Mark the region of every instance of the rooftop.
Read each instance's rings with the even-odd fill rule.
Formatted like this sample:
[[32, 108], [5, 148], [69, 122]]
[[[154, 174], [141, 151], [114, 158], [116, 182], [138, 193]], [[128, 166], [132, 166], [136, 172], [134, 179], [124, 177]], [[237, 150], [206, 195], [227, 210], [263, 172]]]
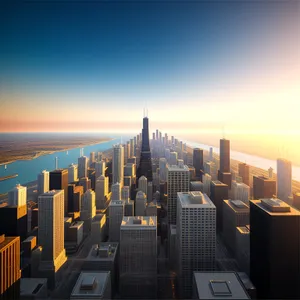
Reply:
[[117, 251], [118, 247], [118, 243], [114, 243], [107, 242], [103, 243], [93, 245], [86, 259], [87, 260], [114, 260], [114, 259], [116, 256]]
[[262, 175], [258, 176], [255, 176], [254, 174], [253, 179], [254, 177], [265, 181], [276, 181], [274, 179], [270, 178], [267, 177]]
[[181, 167], [177, 165], [168, 165], [167, 168], [169, 171], [189, 171], [189, 167], [186, 165], [184, 165]]
[[249, 206], [244, 203], [243, 201], [239, 200], [224, 200], [224, 204], [225, 203], [229, 206], [236, 212], [249, 212]]
[[111, 200], [110, 204], [108, 205], [111, 206], [119, 206], [124, 205], [125, 202], [121, 200]]
[[216, 186], [227, 186], [227, 185], [218, 180], [214, 180], [216, 181], [212, 181], [212, 184]]
[[237, 230], [242, 234], [249, 234], [250, 232], [250, 231], [246, 226], [242, 226], [240, 227], [236, 227]]
[[135, 228], [139, 227], [142, 228], [151, 228], [155, 227], [155, 229], [157, 224], [157, 220], [156, 216], [142, 216], [134, 217], [130, 216], [128, 217], [123, 217], [123, 219], [121, 225], [121, 230], [124, 229], [136, 227]]
[[45, 278], [21, 278], [20, 283], [20, 296], [32, 295], [37, 294], [42, 287], [46, 285], [47, 285], [47, 279]]
[[84, 222], [85, 221], [76, 221], [72, 223], [69, 228], [71, 229], [74, 228], [79, 228], [83, 226]]
[[192, 192], [178, 192], [177, 195], [178, 199], [181, 204], [182, 208], [202, 208], [200, 207], [207, 208], [215, 208], [215, 206], [209, 197], [205, 194], [203, 194], [199, 191], [194, 191]]
[[[2, 235], [1, 234], [0, 249], [1, 250], [2, 250], [8, 246], [12, 243], [17, 239], [20, 241], [20, 237], [9, 237]], [[2, 242], [2, 237], [5, 240], [3, 241]]]
[[198, 293], [199, 299], [250, 299], [238, 275], [234, 272], [194, 272], [194, 277], [196, 284], [196, 289]]
[[63, 192], [63, 190], [50, 190], [52, 191], [48, 191], [40, 195], [39, 197], [47, 197], [51, 196], [56, 195]]
[[104, 271], [102, 272], [81, 272], [79, 277], [74, 287], [72, 292], [71, 297], [76, 296], [88, 297], [90, 295], [102, 297], [104, 294], [106, 286], [110, 277], [110, 272], [106, 272]]
[[35, 236], [30, 236], [24, 240], [23, 243], [27, 242], [31, 242], [33, 240], [38, 238]]
[[251, 203], [257, 206], [270, 215], [285, 216], [291, 216], [300, 215], [300, 211], [289, 205], [283, 201], [279, 199], [275, 198], [265, 198], [267, 199], [254, 200], [250, 200], [250, 204]]

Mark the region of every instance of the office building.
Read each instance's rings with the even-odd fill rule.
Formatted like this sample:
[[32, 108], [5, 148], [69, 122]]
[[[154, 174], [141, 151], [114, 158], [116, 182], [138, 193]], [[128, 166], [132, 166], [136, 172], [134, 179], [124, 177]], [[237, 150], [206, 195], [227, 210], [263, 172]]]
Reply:
[[207, 195], [200, 192], [191, 192], [183, 193], [179, 192], [178, 196], [176, 236], [178, 272], [179, 294], [181, 298], [190, 298], [192, 294], [192, 279], [193, 271], [213, 271], [215, 268], [216, 242], [216, 208]]
[[111, 299], [111, 277], [110, 272], [104, 271], [96, 271], [92, 272], [81, 272], [73, 289], [69, 300], [79, 300], [100, 299]]
[[209, 161], [212, 161], [213, 159], [213, 149], [211, 146], [209, 149]]
[[92, 220], [91, 227], [91, 238], [93, 243], [97, 244], [104, 241], [106, 239], [107, 233], [106, 218], [106, 214], [96, 214]]
[[8, 192], [8, 205], [11, 206], [16, 206], [20, 207], [26, 205], [27, 203], [27, 187], [22, 186], [19, 184], [17, 184], [13, 189]]
[[233, 272], [193, 272], [193, 299], [242, 299], [251, 299], [248, 294], [245, 288], [243, 283], [237, 273]]
[[193, 165], [195, 169], [196, 175], [196, 177], [201, 178], [203, 174], [203, 149], [195, 148], [193, 150]]
[[236, 227], [236, 234], [235, 241], [236, 239], [235, 250], [235, 256], [239, 266], [239, 269], [244, 272], [249, 276], [250, 276], [250, 225], [248, 225], [244, 226]]
[[81, 243], [83, 239], [84, 231], [84, 222], [82, 221], [73, 221], [75, 222], [71, 222], [69, 228], [67, 225], [65, 228], [65, 245], [67, 245], [67, 244], [71, 246], [72, 250], [75, 248], [76, 249]]
[[145, 176], [141, 176], [138, 180], [138, 190], [143, 192], [147, 197], [147, 186], [148, 188], [147, 181], [148, 181], [146, 177]]
[[46, 299], [48, 298], [48, 290], [47, 279], [45, 278], [21, 278], [20, 281], [20, 296], [22, 300]]
[[88, 162], [88, 158], [86, 156], [82, 156], [78, 158], [78, 175], [79, 179], [85, 177], [87, 177]]
[[146, 205], [145, 212], [145, 216], [155, 216], [159, 215], [157, 213], [157, 204], [154, 202], [150, 202]]
[[190, 191], [199, 191], [203, 192], [204, 190], [204, 186], [202, 182], [200, 181], [190, 181]]
[[177, 165], [178, 157], [178, 153], [176, 152], [170, 152], [169, 166], [170, 165]]
[[149, 180], [147, 181], [152, 181], [152, 167], [151, 154], [149, 142], [149, 126], [148, 121], [149, 123], [148, 117], [144, 117], [143, 119], [142, 140], [142, 145], [140, 157], [140, 161], [137, 172], [137, 178], [141, 178], [139, 177], [144, 176]]
[[217, 180], [217, 176], [218, 172], [217, 171], [217, 167], [215, 163], [211, 161], [209, 161], [204, 163], [204, 173], [206, 173], [212, 176], [212, 180]]
[[230, 171], [230, 141], [225, 139], [221, 139], [220, 142], [220, 171], [222, 172], [229, 173]]
[[263, 176], [253, 176], [253, 199], [257, 199], [270, 198], [274, 197], [276, 194], [276, 181]]
[[223, 200], [229, 199], [228, 198], [228, 186], [225, 184], [219, 181], [212, 181], [211, 186], [211, 195], [210, 197], [212, 201], [216, 207], [217, 213], [217, 228], [218, 232], [222, 232], [223, 220]]
[[234, 254], [237, 252], [236, 245], [236, 227], [239, 227], [249, 225], [250, 220], [249, 219], [249, 215], [250, 211], [248, 206], [240, 200], [223, 200], [223, 235], [224, 241], [228, 249]]
[[2, 234], [0, 237], [0, 273], [1, 277], [0, 284], [0, 299], [19, 299], [19, 281], [21, 276], [20, 263], [20, 237], [9, 237]]
[[292, 194], [292, 164], [290, 161], [283, 159], [277, 159], [277, 196], [280, 200], [281, 199], [289, 204], [293, 204], [289, 200], [289, 198]]
[[127, 163], [124, 168], [124, 176], [136, 177], [134, 176], [136, 176], [135, 172], [136, 166], [134, 163]]
[[145, 193], [141, 191], [138, 191], [136, 195], [135, 208], [135, 215], [138, 216], [145, 216], [145, 212], [147, 201], [147, 199]]
[[160, 158], [159, 161], [159, 181], [161, 182], [165, 182], [167, 178], [166, 179], [167, 167], [167, 162], [166, 158]]
[[176, 224], [177, 201], [177, 193], [180, 192], [188, 192], [189, 190], [189, 175], [190, 175], [188, 166], [184, 165], [185, 166], [168, 166], [167, 169], [167, 195], [168, 219], [168, 223], [171, 224]]
[[76, 165], [72, 163], [73, 164], [69, 165], [68, 170], [68, 183], [70, 183], [78, 181], [78, 165]]
[[45, 170], [44, 170], [39, 174], [38, 175], [38, 195], [45, 193], [45, 192], [49, 191], [49, 172]]
[[134, 181], [133, 181], [131, 176], [124, 176], [124, 186], [127, 186], [132, 187]]
[[299, 283], [300, 273], [299, 255], [300, 251], [300, 212], [279, 199], [272, 199], [250, 200], [250, 272], [251, 280], [257, 289], [257, 298], [262, 299], [272, 298], [275, 299], [300, 299], [300, 287]]
[[299, 211], [300, 209], [300, 192], [296, 192], [298, 193], [294, 193], [293, 196], [293, 206], [297, 208]]
[[250, 187], [244, 183], [238, 183], [240, 182], [233, 181], [232, 184], [232, 191], [233, 199], [236, 200], [240, 200], [247, 204], [249, 204], [250, 194]]
[[212, 180], [212, 179], [211, 175], [210, 175], [206, 173], [203, 175], [202, 175], [203, 191], [203, 193], [208, 194], [206, 195], [210, 196], [210, 188]]
[[115, 145], [113, 148], [112, 170], [113, 177], [112, 182], [112, 184], [119, 183], [122, 185], [123, 184], [124, 170], [124, 149], [122, 145]]
[[38, 244], [43, 247], [40, 265], [39, 267], [40, 277], [48, 278], [48, 284], [50, 288], [55, 288], [55, 282], [58, 278], [58, 272], [65, 263], [67, 259], [64, 247], [64, 190], [59, 190], [57, 191], [53, 190], [45, 193], [39, 196], [38, 201], [39, 212], [38, 217]]
[[91, 224], [93, 219], [96, 214], [96, 198], [95, 193], [93, 190], [89, 189], [84, 193], [83, 202], [83, 209], [81, 213], [81, 218], [84, 222], [84, 228], [86, 232], [90, 232], [91, 228]]
[[95, 187], [96, 195], [96, 208], [99, 209], [104, 209], [106, 208], [107, 196], [109, 192], [109, 178], [104, 176], [105, 175], [101, 175], [101, 176], [97, 178], [96, 183], [96, 189]]
[[67, 214], [68, 212], [68, 170], [64, 169], [59, 169], [50, 172], [50, 180], [49, 189], [52, 190], [64, 190], [64, 213]]
[[90, 179], [87, 177], [83, 177], [79, 179], [79, 186], [82, 186], [83, 188], [83, 190], [84, 194], [87, 190], [91, 189], [91, 179]]
[[124, 217], [120, 229], [120, 292], [121, 298], [138, 298], [157, 299], [157, 222], [156, 217]]
[[105, 161], [99, 161], [95, 163], [95, 166], [96, 178], [99, 178], [101, 176], [105, 176], [106, 165]]
[[120, 200], [112, 200], [109, 205], [109, 241], [112, 242], [119, 242], [120, 238], [120, 227], [122, 220], [124, 216], [124, 208], [125, 202]]
[[90, 156], [89, 165], [91, 166], [96, 162], [95, 153], [96, 152], [90, 152]]
[[130, 187], [128, 186], [123, 186], [121, 190], [121, 200], [127, 201], [130, 200]]
[[177, 235], [176, 225], [171, 225], [169, 226], [168, 237], [168, 257], [171, 270], [176, 271], [177, 265], [176, 266], [177, 260], [177, 256], [176, 252], [177, 248], [176, 241], [176, 233]]
[[112, 192], [111, 200], [121, 200], [121, 184], [119, 182], [115, 182], [117, 183], [113, 184], [111, 188]]
[[250, 166], [245, 163], [239, 163], [238, 166], [238, 175], [242, 178], [242, 182], [248, 186], [250, 186]]
[[129, 198], [126, 202], [125, 200], [124, 212], [124, 216], [134, 216], [134, 200], [129, 200]]

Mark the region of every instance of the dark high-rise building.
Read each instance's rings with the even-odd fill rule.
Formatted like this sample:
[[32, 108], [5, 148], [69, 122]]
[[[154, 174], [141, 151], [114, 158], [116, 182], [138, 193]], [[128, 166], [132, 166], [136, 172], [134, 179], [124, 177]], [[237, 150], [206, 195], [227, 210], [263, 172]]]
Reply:
[[257, 289], [257, 295], [258, 299], [300, 299], [300, 255], [300, 212], [279, 199], [263, 199], [259, 200], [250, 200], [250, 274], [251, 280]]
[[294, 193], [293, 196], [293, 206], [300, 210], [300, 193], [298, 192], [296, 193]]
[[270, 198], [274, 197], [275, 194], [276, 196], [276, 181], [263, 176], [253, 176], [253, 198], [256, 199]]
[[149, 180], [147, 181], [152, 181], [152, 170], [151, 153], [149, 143], [149, 132], [148, 117], [144, 117], [143, 119], [142, 140], [142, 145], [140, 157], [140, 163], [137, 172], [137, 178], [141, 178], [139, 177], [144, 176]]
[[59, 169], [50, 172], [50, 177], [49, 190], [64, 190], [64, 205], [65, 215], [67, 215], [68, 211], [68, 170], [64, 169]]
[[26, 239], [27, 237], [28, 220], [27, 217], [27, 207], [26, 205], [18, 206], [9, 206], [8, 205], [0, 207], [0, 233], [2, 233], [6, 235], [7, 236], [20, 236], [20, 240], [22, 241]]
[[250, 172], [250, 166], [245, 163], [239, 163], [238, 166], [238, 173], [241, 178], [242, 176], [243, 183], [244, 183], [249, 186], [250, 186], [250, 178], [249, 180]]
[[90, 186], [92, 187], [89, 187], [95, 191], [96, 175], [95, 169], [88, 169], [88, 178], [89, 178], [91, 183]]
[[21, 276], [20, 263], [20, 237], [8, 237], [1, 233], [0, 238], [0, 299], [19, 299], [20, 295], [20, 280]]
[[221, 139], [220, 142], [220, 171], [225, 173], [230, 172], [230, 141], [225, 139]]
[[228, 198], [228, 185], [225, 184], [219, 181], [212, 181], [211, 184], [211, 193], [210, 198], [216, 207], [217, 211], [217, 230], [218, 232], [222, 231], [223, 223], [223, 200], [227, 200]]
[[196, 177], [200, 177], [202, 181], [203, 167], [203, 149], [195, 148], [193, 150], [193, 165], [195, 169], [196, 175]]

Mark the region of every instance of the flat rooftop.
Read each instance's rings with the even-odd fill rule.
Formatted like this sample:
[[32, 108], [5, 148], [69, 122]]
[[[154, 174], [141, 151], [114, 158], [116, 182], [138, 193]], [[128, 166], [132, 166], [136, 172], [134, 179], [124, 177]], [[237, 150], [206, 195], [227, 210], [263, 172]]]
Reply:
[[249, 210], [250, 210], [248, 205], [246, 205], [243, 201], [239, 200], [224, 200], [225, 203], [229, 206], [237, 213], [245, 212], [249, 212]]
[[93, 222], [96, 222], [99, 221], [97, 222], [101, 221], [105, 214], [99, 213], [101, 214], [96, 214], [93, 219]]
[[194, 277], [196, 284], [196, 289], [198, 293], [199, 299], [250, 299], [243, 285], [241, 280], [235, 272], [194, 272]]
[[250, 232], [249, 228], [245, 226], [240, 226], [242, 227], [236, 227], [237, 230], [242, 234], [250, 234]]
[[265, 198], [267, 199], [254, 200], [250, 200], [250, 202], [260, 208], [264, 211], [270, 215], [276, 216], [298, 216], [300, 215], [300, 211], [289, 205], [283, 201], [279, 199], [275, 198]]
[[130, 216], [128, 217], [123, 217], [123, 219], [121, 225], [121, 230], [125, 229], [140, 228], [150, 228], [148, 229], [156, 228], [157, 224], [157, 217], [155, 216]]
[[218, 180], [214, 180], [216, 181], [212, 181], [211, 183], [216, 186], [227, 186], [227, 185]]
[[265, 181], [270, 181], [275, 182], [275, 180], [271, 178], [270, 178], [267, 177], [262, 175], [258, 176], [254, 176], [256, 175], [252, 176]]
[[21, 278], [20, 283], [20, 296], [32, 295], [37, 294], [42, 287], [46, 285], [47, 285], [47, 279], [45, 278]]
[[[7, 247], [17, 239], [20, 241], [20, 237], [19, 236], [17, 237], [10, 237], [4, 236], [4, 241], [0, 242], [0, 250], [5, 250], [3, 249]], [[1, 241], [3, 237], [3, 236], [2, 234], [1, 237]]]
[[30, 236], [24, 240], [23, 243], [27, 242], [31, 242], [33, 240], [38, 238], [35, 236]]
[[97, 260], [95, 261], [104, 260], [113, 260], [115, 259], [119, 243], [114, 243], [104, 242], [106, 243], [102, 243], [93, 245], [86, 259], [87, 260]]
[[63, 192], [63, 190], [50, 190], [52, 191], [48, 191], [40, 195], [39, 197], [46, 197], [55, 195]]
[[79, 277], [75, 285], [71, 294], [71, 298], [74, 297], [78, 297], [89, 298], [89, 295], [94, 296], [92, 297], [99, 296], [100, 298], [104, 295], [105, 289], [110, 279], [110, 272], [101, 271], [103, 272], [98, 271], [100, 272], [81, 272]]
[[200, 207], [207, 208], [215, 208], [215, 206], [209, 197], [205, 194], [199, 191], [195, 191], [191, 192], [179, 192], [177, 193], [178, 199], [181, 204], [182, 208], [202, 208]]
[[110, 204], [108, 205], [111, 206], [119, 206], [124, 205], [125, 202], [122, 200], [111, 200]]
[[167, 168], [169, 171], [189, 171], [189, 167], [186, 165], [184, 165], [181, 167], [177, 165], [168, 165]]
[[84, 222], [85, 221], [74, 221], [70, 226], [69, 228], [71, 229], [72, 228], [79, 228], [83, 226]]

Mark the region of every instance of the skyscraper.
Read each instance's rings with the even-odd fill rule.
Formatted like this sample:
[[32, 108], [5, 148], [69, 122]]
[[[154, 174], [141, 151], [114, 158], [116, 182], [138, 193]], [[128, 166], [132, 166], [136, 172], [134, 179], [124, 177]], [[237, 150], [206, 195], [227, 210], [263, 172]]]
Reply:
[[177, 201], [177, 192], [188, 192], [189, 190], [189, 177], [190, 175], [188, 166], [184, 165], [185, 166], [168, 166], [167, 169], [167, 194], [168, 196], [167, 200], [168, 212], [168, 223], [171, 224], [176, 224]]
[[145, 193], [141, 191], [138, 191], [136, 195], [135, 208], [135, 215], [138, 216], [145, 216], [145, 212], [147, 200]]
[[121, 184], [121, 186], [123, 185], [124, 171], [124, 149], [122, 145], [115, 145], [113, 148], [112, 170], [112, 177], [113, 175], [112, 184], [118, 183], [117, 182]]
[[257, 289], [257, 299], [300, 299], [300, 287], [299, 283], [300, 273], [300, 225], [300, 212], [279, 199], [262, 199], [260, 200], [254, 200], [250, 201], [250, 276], [251, 280]]
[[113, 184], [111, 188], [112, 191], [111, 200], [121, 200], [121, 185], [118, 181], [117, 183]]
[[103, 175], [101, 175], [101, 176], [97, 178], [96, 183], [96, 190], [95, 188], [96, 194], [96, 208], [98, 209], [102, 209], [106, 208], [105, 205], [107, 200], [106, 196], [107, 197], [109, 190], [109, 182], [108, 177], [106, 177]]
[[140, 178], [143, 174], [147, 179], [148, 181], [152, 181], [153, 177], [152, 174], [152, 170], [151, 153], [149, 143], [149, 132], [148, 121], [148, 117], [144, 117], [143, 119], [142, 140], [142, 146], [140, 160], [139, 166], [137, 172], [137, 178]]
[[93, 190], [89, 189], [84, 193], [83, 202], [83, 209], [81, 213], [81, 218], [84, 222], [84, 226], [85, 230], [89, 232], [91, 229], [91, 227], [92, 221], [96, 214], [96, 198], [95, 193]]
[[122, 220], [124, 216], [124, 211], [125, 201], [117, 200], [112, 200], [109, 205], [109, 241], [112, 242], [119, 242], [120, 238], [120, 228]]
[[176, 236], [177, 242], [177, 252], [179, 292], [181, 298], [190, 298], [192, 293], [192, 281], [193, 271], [213, 271], [215, 267], [216, 243], [216, 208], [208, 196], [199, 192], [180, 193], [178, 195]]
[[45, 170], [44, 170], [39, 174], [38, 175], [38, 195], [45, 193], [45, 192], [49, 191], [49, 172]]
[[196, 177], [201, 178], [203, 174], [203, 149], [195, 148], [193, 150], [193, 165], [195, 169], [196, 175]]
[[95, 163], [96, 178], [97, 178], [102, 175], [105, 175], [105, 171], [106, 165], [104, 161], [99, 161]]
[[230, 141], [225, 139], [221, 139], [220, 142], [220, 168], [218, 172], [218, 180], [222, 182], [227, 185], [228, 185], [228, 188], [231, 189], [231, 183], [232, 177], [230, 171]]
[[78, 175], [79, 179], [83, 177], [87, 177], [88, 162], [88, 158], [85, 156], [83, 156], [78, 158]]
[[66, 215], [68, 212], [68, 170], [63, 169], [59, 169], [50, 172], [50, 179], [49, 190], [64, 190], [64, 211]]
[[146, 177], [145, 176], [141, 176], [138, 180], [138, 190], [144, 192], [147, 196], [147, 182], [148, 182]]
[[13, 189], [8, 192], [8, 204], [11, 206], [21, 206], [26, 205], [27, 201], [27, 187], [22, 186], [19, 184], [17, 184]]
[[89, 162], [90, 166], [94, 163], [95, 163], [96, 159], [95, 158], [95, 152], [90, 152], [90, 158]]
[[74, 182], [78, 180], [78, 165], [76, 165], [72, 163], [73, 164], [69, 165], [68, 170], [68, 182], [70, 183]]
[[238, 166], [238, 173], [239, 175], [242, 179], [244, 184], [245, 184], [249, 186], [250, 186], [250, 178], [249, 180], [250, 172], [250, 166], [245, 163], [239, 163]]
[[63, 266], [67, 259], [64, 247], [64, 191], [62, 190], [55, 191], [54, 189], [39, 196], [38, 201], [39, 212], [38, 217], [38, 237], [39, 245], [42, 246], [42, 255], [39, 270], [41, 272], [41, 276], [47, 277], [50, 288], [55, 286], [55, 282], [58, 278], [56, 276], [60, 268]]
[[270, 198], [274, 197], [275, 194], [276, 196], [276, 181], [263, 176], [253, 176], [253, 198], [255, 199]]
[[250, 187], [247, 185], [243, 183], [239, 183], [235, 181], [233, 181], [232, 185], [233, 199], [236, 200], [240, 200], [247, 204], [247, 205], [249, 204], [250, 194]]
[[166, 158], [160, 158], [159, 161], [159, 181], [161, 182], [165, 182], [166, 180], [167, 163], [167, 162]]
[[176, 152], [170, 152], [170, 156], [169, 163], [171, 165], [177, 165], [178, 155], [178, 153]]
[[[292, 165], [290, 161], [283, 159], [277, 159], [277, 197], [282, 200], [286, 202], [289, 202], [289, 198], [292, 194]], [[293, 203], [288, 203], [291, 204]]]

